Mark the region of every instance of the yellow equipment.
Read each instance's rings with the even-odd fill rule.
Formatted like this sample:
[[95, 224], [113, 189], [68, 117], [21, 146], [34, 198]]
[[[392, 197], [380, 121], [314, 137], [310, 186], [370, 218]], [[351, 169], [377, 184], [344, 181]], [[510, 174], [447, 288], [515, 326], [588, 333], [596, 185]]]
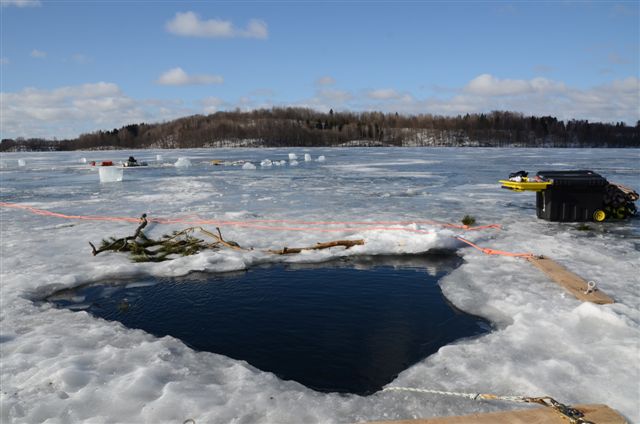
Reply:
[[554, 183], [551, 181], [531, 181], [526, 177], [522, 177], [522, 181], [503, 180], [499, 180], [503, 188], [519, 192], [528, 191], [532, 191], [539, 192], [544, 190]]

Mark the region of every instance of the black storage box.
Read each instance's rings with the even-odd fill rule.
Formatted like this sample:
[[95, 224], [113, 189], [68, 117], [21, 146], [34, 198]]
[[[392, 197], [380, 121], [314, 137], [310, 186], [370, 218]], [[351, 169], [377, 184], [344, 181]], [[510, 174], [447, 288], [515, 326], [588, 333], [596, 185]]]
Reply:
[[598, 210], [604, 210], [604, 203], [605, 188], [609, 183], [605, 178], [598, 174], [588, 170], [574, 170], [570, 171], [538, 171], [537, 176], [543, 180], [553, 182], [547, 189], [537, 192], [536, 205], [538, 218], [550, 221], [568, 222], [587, 221], [594, 221], [594, 213]]

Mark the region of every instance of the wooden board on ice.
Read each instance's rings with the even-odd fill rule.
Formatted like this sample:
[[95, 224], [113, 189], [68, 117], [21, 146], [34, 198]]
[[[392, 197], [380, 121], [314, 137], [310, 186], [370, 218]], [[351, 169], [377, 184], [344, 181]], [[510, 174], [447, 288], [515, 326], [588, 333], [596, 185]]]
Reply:
[[[570, 422], [558, 412], [550, 408], [536, 408], [530, 409], [480, 414], [474, 414], [462, 416], [440, 417], [424, 419], [416, 419], [393, 421], [379, 421], [371, 422], [368, 424], [492, 424], [499, 423], [522, 424], [566, 424]], [[605, 405], [595, 404], [588, 404], [586, 405], [578, 405], [572, 406], [584, 414], [583, 419], [590, 422], [601, 424], [626, 424], [627, 422], [624, 418], [614, 410]]]
[[553, 260], [549, 258], [541, 256], [526, 258], [534, 265], [541, 270], [554, 281], [581, 301], [586, 301], [598, 304], [609, 304], [614, 303], [613, 299], [600, 290], [596, 286], [595, 290], [589, 290], [589, 283], [581, 277], [572, 272]]

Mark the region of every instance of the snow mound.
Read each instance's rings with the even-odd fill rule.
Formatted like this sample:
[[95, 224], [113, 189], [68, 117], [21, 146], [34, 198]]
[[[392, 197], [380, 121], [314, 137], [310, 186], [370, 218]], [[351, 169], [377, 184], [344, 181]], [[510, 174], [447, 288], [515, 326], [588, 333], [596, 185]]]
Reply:
[[174, 166], [177, 167], [191, 167], [192, 165], [191, 161], [188, 158], [184, 157], [179, 157], [177, 161], [175, 162]]

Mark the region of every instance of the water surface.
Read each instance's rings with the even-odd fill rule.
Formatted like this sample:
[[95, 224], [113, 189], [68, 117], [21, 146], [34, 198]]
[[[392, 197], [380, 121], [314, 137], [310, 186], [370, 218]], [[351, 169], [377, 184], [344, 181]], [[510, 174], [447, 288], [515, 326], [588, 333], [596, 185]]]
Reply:
[[376, 391], [393, 380], [398, 373], [455, 340], [484, 333], [490, 328], [486, 322], [463, 313], [451, 306], [442, 295], [437, 280], [461, 263], [457, 256], [426, 255], [402, 258], [370, 257], [322, 264], [289, 266], [279, 265], [251, 269], [243, 273], [229, 275], [194, 273], [182, 278], [150, 278], [129, 282], [109, 282], [58, 292], [47, 299], [62, 307], [85, 310], [99, 317], [119, 321], [128, 327], [142, 329], [157, 336], [172, 335], [197, 350], [213, 352], [246, 361], [259, 369], [272, 372], [284, 379], [292, 379], [316, 390], [368, 394]]

